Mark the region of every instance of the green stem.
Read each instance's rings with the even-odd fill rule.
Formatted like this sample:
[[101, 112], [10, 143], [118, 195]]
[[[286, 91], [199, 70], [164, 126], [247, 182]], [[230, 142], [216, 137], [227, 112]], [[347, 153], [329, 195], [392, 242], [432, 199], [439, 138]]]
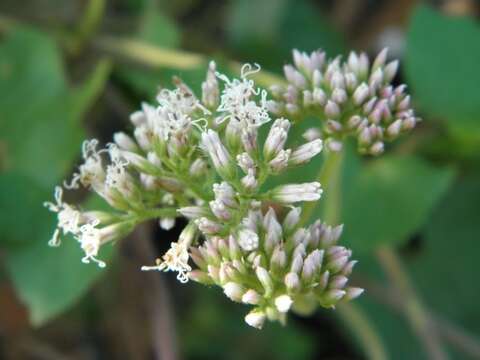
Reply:
[[363, 311], [354, 303], [343, 303], [337, 307], [336, 312], [353, 333], [362, 347], [367, 359], [378, 360], [383, 360], [388, 358], [386, 351], [380, 338]]
[[[336, 312], [356, 337], [368, 359], [381, 360], [388, 359], [387, 354], [381, 338], [365, 313], [359, 306], [351, 303], [344, 303], [338, 306]], [[324, 152], [324, 161], [316, 179], [321, 183], [324, 190], [323, 200], [324, 206], [323, 220], [330, 224], [339, 223], [341, 214], [341, 172], [344, 155], [343, 151], [338, 152]], [[308, 203], [304, 208], [301, 221], [302, 226], [309, 222], [316, 209], [316, 203]]]
[[[324, 160], [316, 179], [322, 186], [323, 190], [322, 199], [325, 203], [324, 208], [324, 220], [330, 222], [338, 222], [340, 215], [341, 191], [340, 185], [342, 161], [344, 156], [342, 151], [338, 152], [323, 152]], [[304, 204], [301, 221], [301, 226], [303, 226], [310, 222], [313, 215], [318, 206], [318, 202], [309, 202]]]
[[417, 295], [413, 287], [407, 274], [403, 268], [400, 260], [393, 249], [387, 246], [383, 246], [377, 252], [377, 257], [380, 263], [392, 282], [404, 297], [403, 306], [404, 313], [412, 328], [422, 342], [428, 355], [429, 359], [441, 360], [449, 358], [443, 348], [441, 342], [438, 338], [438, 334], [431, 324], [427, 311]]
[[177, 217], [178, 213], [176, 208], [158, 208], [154, 209], [148, 209], [134, 214], [138, 222], [140, 222], [155, 218], [168, 217]]
[[103, 16], [106, 4], [106, 0], [89, 0], [86, 6], [86, 9], [78, 25], [74, 35], [74, 41], [71, 49], [73, 54], [78, 54], [87, 42], [92, 38], [99, 26]]

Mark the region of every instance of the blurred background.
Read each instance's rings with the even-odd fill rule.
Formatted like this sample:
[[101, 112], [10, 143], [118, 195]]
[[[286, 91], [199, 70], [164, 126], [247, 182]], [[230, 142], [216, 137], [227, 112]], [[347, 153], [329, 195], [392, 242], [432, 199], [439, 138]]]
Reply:
[[[214, 0], [108, 0], [1, 0], [0, 5], [0, 359], [420, 359], [480, 359], [480, 294], [478, 262], [480, 255], [480, 3], [473, 0], [418, 1], [412, 0]], [[199, 89], [208, 59], [215, 58], [223, 71], [232, 73], [240, 62], [256, 62], [273, 75], [281, 74], [283, 65], [290, 61], [292, 47], [307, 51], [322, 48], [332, 57], [356, 50], [374, 54], [387, 45], [390, 57], [402, 60], [397, 82], [405, 82], [413, 96], [413, 103], [424, 121], [412, 134], [391, 145], [380, 159], [362, 159], [351, 152], [338, 184], [343, 190], [341, 217], [346, 226], [344, 239], [360, 261], [352, 283], [366, 288], [366, 293], [351, 306], [334, 311], [321, 309], [311, 317], [289, 316], [288, 327], [269, 323], [261, 332], [247, 326], [242, 319], [248, 308], [232, 303], [217, 289], [176, 282], [174, 274], [140, 273], [139, 268], [159, 256], [178, 235], [183, 223], [167, 234], [151, 223], [141, 227], [134, 234], [102, 252], [101, 258], [110, 260], [106, 270], [80, 263], [81, 253], [72, 240], [55, 249], [47, 247], [56, 219], [41, 205], [79, 161], [82, 139], [96, 137], [106, 144], [114, 132], [129, 129], [128, 115], [144, 100], [153, 99], [159, 86], [169, 86], [173, 74], [181, 76], [195, 91]], [[97, 202], [84, 193], [71, 201]], [[311, 177], [308, 167], [301, 176]]]

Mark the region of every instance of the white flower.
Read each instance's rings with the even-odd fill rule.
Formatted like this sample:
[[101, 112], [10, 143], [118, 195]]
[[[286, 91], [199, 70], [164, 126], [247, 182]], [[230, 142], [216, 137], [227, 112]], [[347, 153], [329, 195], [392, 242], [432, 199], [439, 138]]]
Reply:
[[82, 259], [82, 262], [89, 263], [91, 260], [97, 263], [99, 267], [105, 267], [106, 265], [104, 262], [96, 258], [101, 245], [102, 234], [100, 229], [96, 228], [99, 222], [100, 221], [96, 220], [95, 221], [82, 225], [79, 230], [79, 233], [76, 237], [80, 244], [82, 249], [85, 253], [85, 255]]
[[[248, 76], [257, 72], [260, 70], [260, 66], [255, 64], [256, 68], [254, 70], [250, 64], [244, 64], [241, 70], [241, 79], [235, 79], [231, 80], [225, 75], [217, 73], [217, 77], [225, 82], [225, 87], [221, 95], [220, 104], [216, 111], [227, 113], [222, 121], [226, 120], [233, 121], [237, 121], [242, 125], [246, 127], [258, 127], [272, 120], [268, 114], [266, 97], [268, 92], [255, 87], [254, 81], [248, 79]], [[255, 101], [255, 97], [261, 95], [260, 105]]]
[[105, 172], [102, 164], [101, 153], [105, 152], [105, 149], [97, 150], [98, 140], [93, 139], [84, 141], [82, 147], [82, 155], [84, 160], [83, 164], [79, 166], [79, 173], [74, 173], [70, 183], [65, 182], [64, 185], [66, 189], [77, 189], [79, 181], [84, 187], [91, 187], [96, 190], [100, 190], [102, 188], [105, 177]]
[[253, 230], [246, 228], [244, 228], [239, 231], [238, 236], [238, 243], [243, 250], [248, 251], [252, 251], [258, 248], [259, 242], [259, 236]]
[[142, 266], [141, 270], [144, 271], [156, 270], [159, 271], [173, 271], [178, 272], [177, 278], [180, 282], [184, 283], [188, 282], [188, 274], [192, 269], [188, 264], [189, 256], [185, 242], [179, 242], [173, 242], [170, 249], [162, 256], [163, 261], [157, 258], [156, 266]]
[[51, 239], [48, 244], [51, 246], [60, 246], [60, 240], [59, 238], [61, 230], [64, 235], [68, 233], [76, 234], [79, 230], [79, 225], [81, 218], [81, 213], [69, 204], [63, 202], [62, 198], [63, 194], [63, 190], [59, 185], [55, 189], [55, 203], [47, 202], [43, 205], [53, 212], [56, 212], [58, 220], [57, 227]]

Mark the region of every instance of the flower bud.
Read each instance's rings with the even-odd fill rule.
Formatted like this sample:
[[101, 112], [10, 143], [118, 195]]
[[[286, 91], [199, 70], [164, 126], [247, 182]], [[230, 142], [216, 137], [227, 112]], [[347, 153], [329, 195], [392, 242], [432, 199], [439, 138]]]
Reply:
[[254, 290], [253, 289], [249, 289], [243, 294], [242, 299], [241, 299], [243, 303], [249, 304], [251, 305], [255, 305], [259, 304], [261, 300], [261, 296]]
[[284, 313], [288, 312], [290, 308], [293, 303], [293, 301], [290, 296], [286, 295], [281, 295], [277, 297], [276, 297], [274, 302], [277, 309], [280, 313]]
[[240, 285], [236, 283], [232, 282], [228, 282], [223, 286], [224, 294], [233, 301], [240, 302], [242, 301], [242, 297], [245, 292], [245, 289]]
[[257, 310], [253, 310], [245, 316], [245, 322], [249, 325], [258, 329], [262, 328], [266, 318], [266, 316], [264, 312]]

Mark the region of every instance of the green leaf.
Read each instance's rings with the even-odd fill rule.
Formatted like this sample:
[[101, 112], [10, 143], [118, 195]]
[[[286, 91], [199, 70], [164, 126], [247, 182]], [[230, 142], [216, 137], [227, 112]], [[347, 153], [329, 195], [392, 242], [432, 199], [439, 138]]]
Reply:
[[0, 176], [0, 217], [0, 227], [2, 235], [0, 241], [3, 246], [18, 246], [32, 243], [34, 241], [39, 239], [39, 234], [44, 234], [53, 230], [53, 224], [42, 205], [45, 200], [50, 197], [50, 193], [46, 191], [30, 179], [24, 176], [17, 174], [11, 173]]
[[29, 29], [19, 28], [9, 33], [0, 47], [0, 91], [3, 95], [0, 99], [0, 141], [5, 143], [6, 151], [4, 162], [7, 171], [21, 172], [40, 184], [46, 186], [52, 186], [64, 176], [79, 151], [81, 142], [84, 137], [84, 133], [79, 123], [82, 115], [102, 89], [108, 73], [106, 66], [103, 62], [86, 83], [74, 91], [70, 90], [66, 83], [60, 54], [53, 41], [46, 35]]
[[257, 62], [264, 67], [272, 70], [281, 71], [282, 65], [291, 58], [291, 52], [294, 47], [304, 51], [311, 51], [320, 48], [325, 50], [331, 55], [335, 56], [344, 51], [344, 41], [341, 35], [333, 27], [328, 18], [322, 15], [320, 8], [316, 8], [310, 1], [302, 0], [271, 0], [259, 2], [253, 1], [238, 0], [231, 2], [229, 10], [229, 23], [228, 32], [231, 44], [234, 49], [242, 58]]
[[47, 243], [55, 228], [55, 216], [42, 207], [43, 202], [51, 198], [54, 185], [59, 182], [71, 168], [73, 160], [78, 156], [84, 135], [80, 120], [102, 90], [109, 73], [109, 62], [101, 61], [83, 85], [72, 88], [66, 84], [60, 51], [52, 39], [43, 33], [26, 28], [15, 28], [6, 35], [0, 47], [0, 142], [5, 149], [0, 180], [0, 209], [2, 215], [0, 221], [1, 245], [5, 248], [5, 264], [19, 297], [29, 309], [32, 322], [37, 325], [42, 323], [69, 307], [85, 292], [101, 272], [93, 265], [88, 266], [81, 263], [82, 253], [76, 241], [67, 238], [63, 247], [53, 249], [48, 247]]
[[[30, 232], [35, 231], [35, 240], [29, 246], [17, 247], [12, 247], [6, 252], [5, 264], [16, 291], [22, 302], [27, 306], [32, 324], [36, 326], [41, 325], [74, 305], [87, 291], [98, 278], [108, 270], [100, 269], [95, 263], [85, 264], [80, 261], [84, 255], [77, 241], [70, 237], [63, 239], [61, 246], [57, 248], [51, 248], [47, 244], [55, 228], [56, 219], [53, 214], [48, 215], [48, 210], [39, 208], [30, 215], [40, 216], [45, 223], [41, 226], [36, 227], [32, 226]], [[99, 258], [108, 263], [113, 254], [113, 249], [111, 245], [106, 245], [100, 250]], [[93, 208], [98, 209], [102, 203], [97, 196], [87, 203], [86, 208]], [[39, 207], [42, 203], [34, 203]]]
[[477, 88], [480, 81], [480, 72], [478, 68], [480, 61], [480, 27], [475, 19], [466, 17], [449, 17], [441, 14], [426, 6], [418, 6], [414, 14], [409, 27], [407, 38], [407, 47], [405, 63], [408, 81], [411, 85], [414, 97], [429, 114], [446, 120], [449, 127], [454, 133], [469, 138], [480, 140], [480, 93]]
[[362, 252], [367, 252], [382, 244], [397, 244], [405, 241], [427, 221], [431, 210], [435, 206], [447, 189], [453, 177], [453, 172], [446, 168], [437, 168], [416, 157], [410, 156], [401, 157], [393, 156], [385, 156], [380, 159], [374, 160], [362, 167], [355, 176], [350, 176], [350, 182], [344, 185], [341, 220], [345, 225], [344, 239], [356, 250]]
[[[164, 48], [176, 48], [180, 43], [180, 33], [176, 24], [156, 9], [153, 5], [148, 5], [142, 18], [139, 30], [136, 35], [136, 39], [141, 40], [152, 45]], [[169, 82], [173, 75], [181, 76], [178, 71], [173, 72], [166, 69], [161, 69], [157, 70], [151, 69], [148, 70], [123, 66], [118, 66], [117, 72], [122, 80], [132, 87], [135, 91], [143, 96], [153, 97], [159, 86]], [[192, 72], [188, 71], [187, 74]]]
[[432, 310], [446, 318], [468, 329], [474, 334], [480, 334], [480, 317], [478, 309], [478, 300], [480, 296], [480, 288], [478, 284], [478, 257], [480, 253], [480, 177], [464, 179], [456, 184], [437, 208], [426, 227], [423, 245], [420, 249], [418, 255], [409, 257], [410, 272], [422, 297]]

